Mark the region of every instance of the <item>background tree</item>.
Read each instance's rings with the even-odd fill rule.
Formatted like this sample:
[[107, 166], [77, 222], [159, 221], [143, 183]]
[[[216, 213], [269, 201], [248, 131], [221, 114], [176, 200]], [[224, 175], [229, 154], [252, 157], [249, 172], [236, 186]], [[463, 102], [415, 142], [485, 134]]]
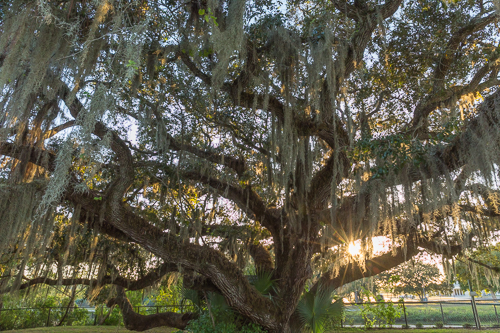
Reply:
[[482, 290], [486, 290], [491, 291], [492, 295], [500, 289], [500, 281], [499, 277], [500, 269], [500, 244], [496, 244], [486, 247], [481, 247], [473, 251], [465, 251], [456, 259], [454, 267], [454, 277], [459, 283], [462, 290], [470, 290], [469, 281], [470, 281], [472, 289], [480, 294]]
[[446, 282], [442, 280], [444, 278], [436, 265], [424, 263], [420, 260], [413, 259], [383, 273], [377, 277], [377, 282], [381, 287], [398, 295], [404, 294], [417, 295], [422, 300], [425, 298], [427, 293], [432, 292], [444, 291], [450, 288], [445, 288]]
[[[0, 178], [1, 252], [5, 259], [4, 293], [38, 284], [87, 285], [97, 290], [105, 284], [117, 284], [119, 293], [110, 303], [122, 305], [125, 321], [134, 317], [134, 330], [164, 325], [184, 328], [195, 315], [170, 313], [145, 318], [132, 312], [121, 288], [134, 290], [155, 285], [170, 271], [181, 272], [186, 287], [221, 294], [236, 313], [274, 333], [297, 331], [296, 307], [309, 280], [313, 294], [319, 287], [332, 288], [394, 268], [424, 250], [442, 255], [446, 261], [467, 248], [487, 243], [498, 230], [499, 104], [498, 1], [375, 0], [286, 2], [233, 0], [184, 1], [113, 0], [3, 0], [0, 30]], [[258, 291], [244, 274], [253, 266], [257, 272], [268, 272], [276, 282], [271, 297]], [[389, 253], [373, 255], [373, 236], [386, 236], [392, 244]], [[354, 243], [361, 244], [359, 254], [348, 251]]]

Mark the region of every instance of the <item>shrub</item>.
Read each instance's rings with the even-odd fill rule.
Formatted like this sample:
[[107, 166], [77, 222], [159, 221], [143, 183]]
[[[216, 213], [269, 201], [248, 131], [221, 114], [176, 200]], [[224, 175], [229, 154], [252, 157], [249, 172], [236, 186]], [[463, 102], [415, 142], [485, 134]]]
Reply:
[[236, 332], [236, 325], [233, 323], [222, 321], [215, 321], [215, 327], [208, 312], [204, 312], [206, 313], [201, 314], [199, 318], [195, 320], [189, 322], [188, 326], [186, 328], [187, 332], [206, 333], [231, 333]]
[[423, 324], [421, 323], [417, 323], [416, 326], [417, 329], [422, 329], [423, 328]]
[[239, 318], [234, 317], [232, 321], [221, 319], [220, 313], [214, 313], [214, 321], [213, 323], [209, 312], [203, 312], [198, 319], [189, 322], [188, 326], [186, 328], [186, 332], [201, 333], [233, 333], [237, 332], [242, 333], [265, 333], [258, 325], [252, 323], [244, 325], [238, 327]]
[[321, 333], [335, 326], [339, 326], [343, 311], [343, 304], [341, 299], [333, 302], [332, 291], [330, 288], [326, 288], [320, 287], [317, 292], [308, 291], [304, 293], [297, 307], [297, 313], [304, 327], [311, 330], [314, 333]]
[[409, 329], [409, 325], [403, 324], [402, 327], [402, 329]]
[[444, 326], [445, 325], [441, 322], [436, 322], [435, 324], [436, 328], [443, 328]]
[[463, 326], [465, 328], [471, 328], [474, 326], [472, 324], [468, 323], [464, 323]]
[[240, 333], [264, 333], [263, 329], [259, 326], [256, 324], [251, 323], [247, 325], [246, 325], [241, 328]]
[[500, 324], [493, 324], [492, 327], [495, 328], [500, 328]]
[[[391, 327], [395, 323], [396, 319], [400, 317], [403, 313], [401, 304], [396, 305], [391, 301], [386, 302], [382, 301], [375, 304], [364, 303], [360, 306], [361, 310], [361, 314], [365, 323], [365, 327], [366, 329], [374, 327], [376, 323], [380, 327]], [[376, 298], [377, 297], [367, 290], [364, 290], [363, 295], [369, 299], [372, 296]]]

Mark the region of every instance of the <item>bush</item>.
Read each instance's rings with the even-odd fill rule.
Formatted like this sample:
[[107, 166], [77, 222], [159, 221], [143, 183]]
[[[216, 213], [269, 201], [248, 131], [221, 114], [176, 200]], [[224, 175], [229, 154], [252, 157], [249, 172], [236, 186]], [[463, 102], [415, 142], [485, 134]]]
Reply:
[[441, 322], [436, 322], [435, 324], [436, 328], [443, 328], [444, 326], [445, 325]]
[[243, 325], [238, 329], [238, 322], [237, 318], [233, 318], [233, 320], [217, 320], [221, 317], [215, 312], [214, 318], [215, 326], [208, 312], [203, 312], [198, 319], [190, 321], [186, 328], [187, 332], [200, 333], [233, 333], [237, 332], [244, 333], [265, 333], [258, 325], [252, 323]]
[[[18, 303], [13, 306], [18, 308], [14, 310], [3, 310], [0, 317], [0, 330], [24, 329], [29, 328], [42, 327], [47, 325], [52, 326], [59, 324], [66, 312], [64, 307], [68, 305], [69, 300], [68, 298], [60, 300], [50, 295], [49, 297], [41, 298], [30, 304]], [[86, 309], [77, 307], [70, 310], [64, 320], [63, 325], [66, 326], [87, 324], [88, 312]], [[29, 309], [21, 309], [24, 307], [29, 307]], [[50, 316], [49, 315], [49, 307], [50, 309]]]
[[472, 324], [468, 323], [464, 323], [463, 326], [465, 328], [471, 328], [474, 326]]
[[423, 328], [423, 324], [421, 323], [417, 323], [416, 326], [417, 329], [422, 329]]
[[495, 328], [500, 328], [500, 324], [493, 324], [492, 327]]
[[236, 326], [234, 323], [222, 321], [215, 321], [215, 326], [211, 319], [210, 314], [207, 312], [201, 314], [199, 318], [195, 320], [190, 321], [186, 329], [188, 332], [199, 333], [231, 333], [236, 332]]
[[[395, 323], [396, 319], [401, 317], [403, 313], [402, 308], [402, 304], [395, 305], [392, 301], [386, 302], [382, 301], [375, 304], [367, 303], [360, 304], [361, 314], [365, 324], [365, 329], [371, 328], [378, 324], [379, 327], [391, 327]], [[364, 289], [363, 296], [368, 298], [373, 297], [378, 298], [370, 292]]]
[[409, 329], [410, 328], [409, 325], [403, 324], [402, 327], [402, 329]]
[[[123, 318], [120, 310], [118, 307], [114, 307], [112, 312], [108, 317], [102, 324], [102, 325], [107, 326], [123, 326]], [[97, 307], [95, 311], [95, 315], [97, 316], [97, 321], [101, 320], [101, 318], [107, 315], [110, 310], [106, 305], [101, 304]]]
[[190, 321], [186, 328], [186, 332], [199, 333], [264, 333], [261, 327], [255, 324], [249, 322], [244, 318], [238, 314], [232, 311], [225, 301], [222, 295], [210, 293], [208, 299], [208, 304], [210, 304], [210, 309], [204, 306], [200, 308], [201, 312], [199, 317], [195, 320]]

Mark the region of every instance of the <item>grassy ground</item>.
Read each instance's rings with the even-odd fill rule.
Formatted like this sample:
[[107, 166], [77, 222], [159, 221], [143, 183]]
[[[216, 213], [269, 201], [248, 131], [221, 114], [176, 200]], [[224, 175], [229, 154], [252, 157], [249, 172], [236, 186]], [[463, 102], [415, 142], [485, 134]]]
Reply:
[[[470, 303], [456, 304], [443, 303], [441, 309], [441, 305], [437, 303], [417, 304], [405, 303], [408, 324], [414, 327], [418, 323], [425, 325], [433, 326], [440, 322], [446, 326], [451, 325], [460, 327], [464, 324], [468, 323], [474, 326], [474, 317]], [[496, 306], [478, 303], [477, 305], [478, 315], [483, 326], [490, 327], [500, 323], [500, 305]], [[344, 323], [345, 327], [353, 325], [358, 326], [363, 325], [364, 321], [361, 312], [362, 306], [352, 305], [346, 306]], [[405, 321], [401, 307], [400, 310], [401, 316], [396, 319], [395, 326], [401, 326]]]
[[[102, 326], [82, 326], [78, 327], [60, 327], [38, 328], [22, 330], [13, 330], [7, 332], [26, 333], [100, 333], [120, 333], [131, 332], [122, 327]], [[443, 333], [447, 332], [460, 333], [474, 332], [478, 330], [470, 329], [454, 329], [447, 328], [443, 329], [413, 329], [409, 330], [393, 329], [375, 329], [369, 330], [369, 332], [376, 333], [397, 333], [402, 332], [409, 333], [407, 332], [422, 333]], [[148, 330], [147, 333], [172, 333], [176, 331], [175, 329], [161, 328]], [[330, 332], [328, 333], [349, 333], [364, 332], [360, 329], [344, 329]], [[490, 330], [481, 330], [480, 333], [500, 333], [500, 330], [488, 329]]]
[[[38, 328], [19, 330], [12, 330], [6, 332], [27, 333], [90, 333], [118, 333], [131, 332], [122, 327], [106, 326], [81, 326], [77, 327], [50, 327]], [[158, 328], [144, 331], [150, 333], [172, 333], [179, 330], [167, 328]]]
[[440, 329], [434, 328], [415, 329], [415, 328], [404, 330], [395, 328], [377, 329], [378, 328], [367, 330], [367, 331], [360, 329], [344, 329], [336, 331], [328, 332], [329, 333], [348, 333], [346, 332], [355, 333], [365, 332], [378, 333], [412, 333], [444, 333], [448, 332], [457, 333], [466, 333], [470, 332], [483, 333], [500, 333], [500, 330], [496, 329], [478, 330], [474, 329], [456, 328], [451, 328], [448, 327]]

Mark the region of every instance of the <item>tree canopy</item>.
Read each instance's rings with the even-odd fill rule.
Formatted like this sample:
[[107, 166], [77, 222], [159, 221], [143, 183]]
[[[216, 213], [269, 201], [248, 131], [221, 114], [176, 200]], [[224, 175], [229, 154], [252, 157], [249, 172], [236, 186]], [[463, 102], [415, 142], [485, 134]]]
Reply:
[[429, 292], [451, 291], [451, 285], [445, 281], [438, 267], [434, 264], [425, 263], [417, 257], [410, 260], [400, 265], [377, 276], [377, 283], [383, 288], [399, 295], [405, 294], [416, 295], [422, 300], [424, 299]]
[[481, 291], [486, 289], [493, 294], [500, 289], [500, 280], [499, 276], [500, 270], [500, 246], [498, 243], [491, 246], [480, 247], [472, 251], [465, 251], [456, 258], [454, 273], [455, 273], [454, 277], [459, 283], [462, 290], [468, 290], [471, 288], [475, 291], [481, 292]]
[[[297, 323], [296, 308], [307, 283], [312, 283], [311, 291], [332, 288], [391, 269], [424, 251], [441, 255], [445, 264], [464, 249], [487, 244], [499, 230], [500, 90], [499, 1], [456, 0], [357, 0], [351, 1], [187, 0], [12, 0], [0, 2], [0, 203], [2, 292], [25, 289], [37, 284], [88, 285], [96, 294], [105, 283], [120, 286], [112, 303], [121, 305], [124, 314], [145, 325], [185, 327], [194, 314], [167, 314], [144, 318], [129, 308], [122, 289], [136, 290], [152, 286], [172, 271], [181, 275], [187, 288], [221, 294], [236, 313], [272, 332], [292, 332]], [[275, 284], [270, 295], [259, 292], [247, 277], [256, 273], [270, 273]], [[372, 237], [385, 235], [392, 245], [389, 253], [375, 254]], [[358, 255], [348, 251], [353, 243], [362, 244]]]

